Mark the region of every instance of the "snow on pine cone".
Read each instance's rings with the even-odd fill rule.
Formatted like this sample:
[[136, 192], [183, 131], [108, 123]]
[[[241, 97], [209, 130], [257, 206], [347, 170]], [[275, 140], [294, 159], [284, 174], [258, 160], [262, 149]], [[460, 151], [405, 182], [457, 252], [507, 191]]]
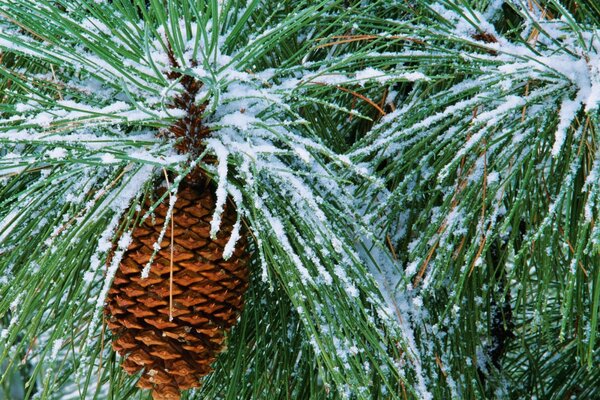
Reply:
[[[180, 399], [180, 391], [199, 386], [199, 378], [209, 373], [212, 364], [223, 347], [226, 332], [234, 325], [243, 306], [243, 297], [248, 281], [246, 242], [242, 235], [231, 258], [223, 260], [223, 249], [229, 238], [237, 214], [232, 207], [226, 206], [222, 220], [221, 230], [214, 240], [210, 238], [210, 223], [215, 205], [215, 196], [210, 188], [199, 189], [187, 184], [178, 193], [173, 212], [174, 235], [173, 258], [172, 313], [173, 321], [169, 320], [171, 241], [171, 223], [169, 223], [159, 251], [152, 264], [149, 276], [143, 279], [140, 274], [149, 261], [164, 224], [168, 208], [168, 198], [154, 211], [155, 215], [148, 218], [132, 232], [132, 241], [120, 264], [107, 298], [105, 310], [108, 325], [113, 334], [113, 347], [125, 360], [122, 366], [126, 372], [132, 374], [143, 371], [137, 386], [152, 390], [153, 399]], [[161, 195], [166, 191], [162, 187], [157, 194]], [[143, 216], [152, 202], [148, 201]]]

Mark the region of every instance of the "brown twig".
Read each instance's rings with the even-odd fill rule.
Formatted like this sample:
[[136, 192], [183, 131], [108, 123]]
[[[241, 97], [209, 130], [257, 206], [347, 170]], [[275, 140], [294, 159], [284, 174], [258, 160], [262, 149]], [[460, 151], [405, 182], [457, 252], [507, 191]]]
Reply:
[[[169, 321], [173, 321], [173, 271], [174, 249], [174, 219], [172, 215], [170, 221], [170, 261], [169, 278]], [[163, 171], [167, 185], [167, 189], [169, 194], [170, 205], [173, 201], [172, 197], [171, 186], [166, 169], [163, 167]]]
[[394, 35], [392, 36], [383, 37], [378, 35], [340, 35], [327, 38], [321, 38], [316, 40], [340, 39], [332, 42], [321, 44], [314, 48], [317, 49], [334, 46], [335, 45], [343, 44], [361, 41], [370, 41], [378, 39], [394, 39], [403, 40], [419, 44], [426, 44], [426, 42], [420, 39]]
[[361, 94], [346, 88], [342, 87], [338, 85], [333, 86], [326, 84], [328, 83], [320, 82], [309, 82], [316, 85], [334, 87], [337, 89], [350, 94], [366, 102], [377, 110], [381, 115], [381, 116], [385, 116], [386, 114], [385, 112], [378, 104]]

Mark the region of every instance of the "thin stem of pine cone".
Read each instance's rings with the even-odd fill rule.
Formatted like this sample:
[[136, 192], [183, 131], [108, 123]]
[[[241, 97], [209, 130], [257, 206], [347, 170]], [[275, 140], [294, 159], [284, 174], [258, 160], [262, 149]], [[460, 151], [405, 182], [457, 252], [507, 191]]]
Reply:
[[[171, 241], [170, 246], [170, 257], [169, 280], [169, 321], [173, 321], [173, 293], [172, 295], [173, 287], [173, 262], [174, 240], [174, 222], [172, 217], [170, 220], [170, 237]], [[167, 184], [169, 196], [169, 201], [172, 202], [171, 184], [170, 183], [166, 169], [163, 168], [164, 177]]]

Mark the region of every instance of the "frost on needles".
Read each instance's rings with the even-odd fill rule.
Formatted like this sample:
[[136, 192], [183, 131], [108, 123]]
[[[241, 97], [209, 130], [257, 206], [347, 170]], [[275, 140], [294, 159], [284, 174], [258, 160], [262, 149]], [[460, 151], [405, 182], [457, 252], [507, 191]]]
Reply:
[[[287, 2], [194, 0], [138, 1], [89, 2], [12, 0], [0, 2], [0, 263], [0, 354], [8, 376], [22, 358], [32, 357], [30, 395], [57, 399], [72, 387], [91, 398], [126, 392], [135, 382], [121, 377], [104, 343], [101, 309], [145, 197], [166, 172], [172, 177], [169, 195], [174, 205], [179, 184], [197, 166], [212, 177], [217, 201], [210, 234], [218, 235], [225, 203], [232, 200], [239, 214], [225, 249], [231, 255], [244, 228], [252, 230], [254, 280], [238, 333], [197, 395], [212, 399], [232, 391], [248, 398], [264, 387], [268, 397], [291, 396], [297, 398], [498, 398], [513, 396], [598, 398], [598, 377], [590, 371], [598, 362], [599, 263], [598, 186], [599, 12], [594, 0], [562, 1], [291, 1]], [[181, 154], [169, 128], [187, 112], [171, 106], [185, 91], [184, 76], [202, 83], [194, 101], [205, 107], [201, 119], [210, 132], [193, 156]]]

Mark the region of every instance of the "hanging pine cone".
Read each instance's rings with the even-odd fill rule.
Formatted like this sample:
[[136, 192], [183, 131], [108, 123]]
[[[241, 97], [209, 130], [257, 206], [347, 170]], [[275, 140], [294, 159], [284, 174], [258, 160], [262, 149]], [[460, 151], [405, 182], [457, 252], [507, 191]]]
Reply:
[[[209, 238], [210, 224], [215, 205], [215, 198], [210, 188], [200, 190], [185, 184], [183, 189], [179, 191], [173, 212], [174, 235], [172, 288], [170, 287], [171, 241], [170, 223], [147, 278], [142, 278], [141, 273], [148, 262], [165, 221], [168, 208], [168, 199], [155, 209], [155, 218], [149, 217], [132, 232], [132, 241], [120, 264], [107, 298], [106, 309], [107, 323], [113, 334], [113, 348], [126, 359], [122, 366], [130, 374], [143, 371], [137, 386], [152, 390], [153, 399], [180, 399], [180, 391], [199, 386], [199, 378], [210, 372], [212, 363], [223, 348], [226, 331], [234, 325], [243, 306], [243, 294], [247, 288], [248, 273], [244, 238], [239, 241], [232, 258], [223, 260], [223, 249], [230, 236], [237, 212], [230, 207], [226, 207], [222, 220], [222, 228], [215, 240]], [[172, 293], [172, 310], [168, 304]], [[143, 215], [152, 202], [148, 201]]]
[[[178, 192], [172, 215], [173, 231], [170, 222], [148, 276], [142, 279], [141, 274], [151, 257], [166, 220], [168, 210], [167, 201], [155, 209], [155, 217], [147, 219], [132, 232], [132, 242], [124, 255], [107, 296], [105, 311], [108, 325], [113, 334], [113, 348], [125, 358], [123, 369], [131, 374], [143, 371], [137, 386], [151, 390], [154, 400], [179, 399], [182, 390], [199, 386], [199, 378], [209, 373], [218, 353], [223, 350], [225, 335], [235, 323], [243, 306], [243, 297], [248, 281], [246, 238], [242, 235], [232, 256], [227, 260], [222, 259], [224, 248], [230, 237], [236, 218], [236, 210], [226, 205], [222, 217], [221, 228], [215, 240], [210, 238], [210, 224], [215, 208], [216, 198], [208, 184], [209, 179], [201, 168], [196, 167], [187, 175]], [[170, 107], [186, 111], [185, 116], [159, 135], [176, 139], [175, 146], [179, 153], [188, 155], [190, 159], [197, 159], [204, 149], [203, 140], [211, 133], [202, 120], [206, 104], [196, 104], [196, 97], [202, 85], [201, 81], [177, 71], [180, 67], [169, 45], [168, 56], [173, 70], [166, 76], [180, 82], [184, 90], [172, 100]], [[142, 215], [148, 210], [152, 202], [148, 201]], [[214, 159], [207, 157], [203, 162], [212, 163]], [[158, 194], [163, 195], [166, 189], [160, 188]], [[171, 237], [175, 243], [171, 252]]]

